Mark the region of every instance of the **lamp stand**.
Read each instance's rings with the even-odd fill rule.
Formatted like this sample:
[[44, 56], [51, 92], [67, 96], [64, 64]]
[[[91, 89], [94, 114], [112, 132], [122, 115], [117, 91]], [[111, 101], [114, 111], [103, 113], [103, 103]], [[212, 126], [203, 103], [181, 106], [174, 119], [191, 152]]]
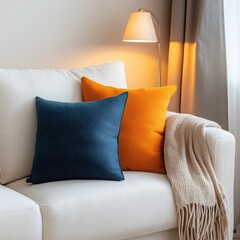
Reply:
[[161, 87], [162, 86], [161, 75], [161, 43], [158, 43], [158, 87]]
[[159, 35], [158, 38], [159, 36], [158, 43], [158, 87], [161, 87], [162, 86], [161, 75], [161, 53], [162, 37], [160, 24], [157, 18], [153, 13], [153, 12], [148, 9], [142, 8], [141, 9], [140, 7], [139, 12], [149, 12], [157, 24], [158, 31]]

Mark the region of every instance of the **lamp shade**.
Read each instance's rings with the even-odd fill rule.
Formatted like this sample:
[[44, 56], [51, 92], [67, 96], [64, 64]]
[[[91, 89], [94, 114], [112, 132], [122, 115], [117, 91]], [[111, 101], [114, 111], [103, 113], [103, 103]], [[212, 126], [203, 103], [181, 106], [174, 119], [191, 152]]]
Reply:
[[158, 42], [151, 14], [150, 12], [143, 12], [139, 11], [141, 12], [134, 12], [130, 14], [127, 26], [124, 34], [123, 41], [136, 42]]

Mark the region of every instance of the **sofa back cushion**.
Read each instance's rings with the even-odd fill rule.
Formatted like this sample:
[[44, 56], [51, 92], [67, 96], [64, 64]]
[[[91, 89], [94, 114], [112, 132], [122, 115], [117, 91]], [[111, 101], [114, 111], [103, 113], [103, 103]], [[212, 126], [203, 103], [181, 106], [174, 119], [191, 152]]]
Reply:
[[36, 136], [36, 121], [35, 98], [37, 96], [55, 101], [70, 102], [76, 102], [81, 101], [80, 80], [82, 76], [90, 76], [98, 82], [105, 84], [110, 84], [117, 87], [121, 86], [126, 87], [124, 64], [118, 61], [80, 69], [68, 70], [28, 70], [0, 69], [0, 183], [5, 184], [23, 178], [30, 175], [34, 155]]

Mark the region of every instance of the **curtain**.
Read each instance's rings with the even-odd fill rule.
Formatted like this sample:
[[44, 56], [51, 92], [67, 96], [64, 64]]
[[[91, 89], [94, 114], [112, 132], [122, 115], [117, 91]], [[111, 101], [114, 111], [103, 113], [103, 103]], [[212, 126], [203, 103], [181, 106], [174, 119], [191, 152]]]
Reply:
[[236, 22], [240, 23], [240, 19], [236, 19], [239, 12], [240, 4], [239, 0], [172, 0], [169, 53], [168, 60], [168, 67], [167, 84], [173, 84], [178, 86], [177, 92], [171, 101], [170, 106], [170, 110], [178, 112], [189, 113], [218, 122], [224, 130], [229, 130], [235, 135], [237, 143], [236, 177], [235, 178], [235, 226], [240, 222], [240, 191], [239, 187], [240, 181], [240, 90], [240, 48], [239, 44], [240, 40], [240, 24], [236, 25]]
[[240, 224], [240, 186], [239, 188], [240, 180], [240, 118], [240, 16], [239, 18], [240, 10], [240, 4], [239, 0], [224, 0], [225, 32], [227, 65], [228, 91], [228, 109], [229, 127], [229, 131], [233, 133], [236, 139], [236, 153], [235, 176], [235, 225]]
[[170, 110], [180, 112], [189, 113], [216, 121], [225, 129], [228, 129], [227, 106], [227, 88], [225, 54], [223, 14], [223, 6], [222, 1], [216, 0], [172, 0], [172, 11], [171, 16], [170, 39], [169, 55], [168, 66], [168, 75], [167, 84], [174, 84], [178, 86], [178, 90], [170, 105]]

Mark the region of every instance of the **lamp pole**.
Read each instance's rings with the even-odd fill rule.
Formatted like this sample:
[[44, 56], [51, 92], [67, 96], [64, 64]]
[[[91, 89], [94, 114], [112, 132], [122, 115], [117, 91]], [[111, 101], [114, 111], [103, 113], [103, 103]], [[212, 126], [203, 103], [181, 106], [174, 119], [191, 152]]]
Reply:
[[148, 9], [142, 8], [141, 9], [140, 7], [139, 12], [149, 12], [157, 24], [158, 32], [158, 85], [159, 87], [162, 86], [161, 75], [161, 54], [162, 40], [161, 27], [159, 22], [156, 17], [153, 13], [153, 12]]

